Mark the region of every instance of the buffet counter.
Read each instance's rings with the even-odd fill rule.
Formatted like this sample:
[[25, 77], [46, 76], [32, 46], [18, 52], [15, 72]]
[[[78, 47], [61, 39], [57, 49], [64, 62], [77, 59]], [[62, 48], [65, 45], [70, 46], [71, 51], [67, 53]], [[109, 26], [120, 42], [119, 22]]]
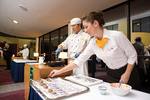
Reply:
[[29, 60], [21, 59], [17, 58], [19, 59], [13, 59], [11, 63], [11, 75], [14, 82], [23, 82], [24, 80], [24, 67], [25, 63], [30, 63], [28, 62], [33, 63], [38, 62], [35, 60]]
[[[31, 63], [26, 63], [24, 69], [25, 70], [24, 75], [25, 90], [25, 100], [28, 100], [29, 91], [30, 83], [30, 79], [37, 80], [39, 80], [41, 78], [47, 78], [47, 77], [51, 70], [52, 71], [54, 69], [61, 69], [62, 67], [63, 66], [59, 67], [60, 66], [56, 67], [52, 67], [45, 64]], [[72, 71], [68, 71], [70, 72], [67, 72], [59, 76], [60, 77], [64, 77], [68, 75], [71, 75], [72, 73]]]
[[[103, 83], [92, 85], [93, 86], [88, 86], [89, 89], [90, 90], [84, 93], [81, 93], [77, 95], [72, 96], [64, 98], [62, 99], [65, 100], [63, 99], [68, 100], [149, 100], [150, 96], [150, 94], [139, 91], [132, 89], [129, 94], [128, 94], [124, 96], [119, 96], [115, 94], [112, 92], [110, 84], [105, 82], [101, 82]], [[50, 100], [44, 95], [43, 94], [43, 93], [36, 88], [35, 87], [35, 86], [31, 84], [30, 89], [30, 91], [29, 100]], [[101, 94], [99, 88], [100, 84], [101, 86], [102, 84], [106, 86], [107, 88], [107, 93], [105, 94]], [[69, 88], [72, 86], [67, 87]]]

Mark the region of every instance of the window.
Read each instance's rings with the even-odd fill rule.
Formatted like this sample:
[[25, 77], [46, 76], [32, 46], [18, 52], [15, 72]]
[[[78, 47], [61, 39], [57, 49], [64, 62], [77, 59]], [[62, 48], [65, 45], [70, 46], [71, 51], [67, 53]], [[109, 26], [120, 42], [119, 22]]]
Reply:
[[44, 53], [43, 45], [42, 44], [44, 43], [43, 38], [43, 36], [40, 36], [39, 39], [39, 45], [40, 49], [39, 50], [41, 54]]
[[62, 27], [50, 32], [39, 37], [39, 50], [40, 54], [46, 53], [46, 59], [45, 59], [46, 61], [53, 60], [54, 60], [54, 52], [57, 48], [57, 46], [67, 38], [68, 34], [68, 25], [66, 25]]
[[51, 32], [51, 50], [54, 51], [55, 51], [57, 47], [59, 44], [59, 30], [54, 30], [56, 31]]
[[49, 40], [49, 34], [45, 34], [44, 37], [44, 41], [42, 42], [44, 42], [43, 46], [44, 44], [43, 48], [44, 46], [44, 53], [49, 53], [50, 48], [49, 43], [50, 45]]
[[149, 17], [139, 18], [141, 19], [136, 19], [132, 21], [132, 31], [135, 32], [150, 32], [150, 15]]
[[134, 20], [132, 23], [132, 28], [133, 32], [140, 32], [141, 31], [140, 27], [141, 29], [141, 21], [139, 20]]
[[68, 35], [68, 26], [66, 27], [62, 27], [60, 30], [60, 43], [64, 41], [67, 37]]
[[118, 24], [114, 24], [114, 25], [105, 26], [106, 29], [111, 30], [118, 30]]

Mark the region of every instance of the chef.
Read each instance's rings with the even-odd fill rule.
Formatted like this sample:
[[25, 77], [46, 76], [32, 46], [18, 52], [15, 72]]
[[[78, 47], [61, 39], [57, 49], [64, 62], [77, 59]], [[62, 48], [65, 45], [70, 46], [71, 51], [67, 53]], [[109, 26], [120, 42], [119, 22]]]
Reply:
[[17, 53], [21, 53], [23, 57], [23, 59], [28, 59], [29, 54], [29, 50], [27, 44], [24, 44], [23, 48], [24, 49], [20, 51]]
[[77, 67], [86, 61], [91, 55], [96, 54], [96, 56], [102, 60], [108, 66], [107, 77], [108, 75], [107, 80], [109, 82], [117, 82], [130, 84], [133, 88], [138, 89], [139, 87], [139, 79], [136, 67], [134, 67], [134, 64], [137, 60], [137, 54], [132, 44], [131, 43], [122, 32], [109, 30], [103, 28], [104, 22], [103, 16], [102, 13], [94, 12], [92, 12], [87, 15], [87, 16], [83, 18], [83, 22], [84, 30], [85, 32], [89, 33], [89, 35], [95, 37], [91, 39], [87, 47], [86, 48], [80, 56], [71, 63], [63, 68], [59, 70], [54, 70], [48, 75], [51, 77], [52, 77], [56, 76], [65, 72], [73, 69]]
[[[68, 49], [68, 63], [72, 62], [76, 58], [82, 53], [80, 52], [83, 52], [89, 41], [90, 37], [89, 35], [84, 32], [83, 31], [81, 28], [81, 19], [79, 18], [73, 18], [70, 22], [70, 23], [73, 33], [68, 36], [64, 42], [63, 42], [59, 45], [58, 46], [57, 51], [56, 49], [56, 54], [57, 56], [59, 52], [63, 49]], [[88, 71], [87, 62], [85, 62], [81, 64], [73, 70], [73, 74], [75, 75], [76, 74], [88, 75]]]

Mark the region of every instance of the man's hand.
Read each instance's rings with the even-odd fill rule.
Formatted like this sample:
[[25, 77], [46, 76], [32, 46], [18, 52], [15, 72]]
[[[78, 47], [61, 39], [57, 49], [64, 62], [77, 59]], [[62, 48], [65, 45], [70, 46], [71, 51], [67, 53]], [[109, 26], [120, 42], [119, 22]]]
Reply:
[[59, 72], [61, 71], [59, 70], [52, 70], [48, 76], [49, 77], [54, 77], [62, 73]]

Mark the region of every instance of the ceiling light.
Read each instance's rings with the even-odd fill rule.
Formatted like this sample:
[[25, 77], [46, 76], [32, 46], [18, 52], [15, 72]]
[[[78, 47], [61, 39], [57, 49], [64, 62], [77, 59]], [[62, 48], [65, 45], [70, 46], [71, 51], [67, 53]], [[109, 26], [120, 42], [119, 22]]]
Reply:
[[18, 21], [14, 20], [13, 19], [13, 23], [18, 24]]
[[25, 7], [23, 7], [25, 6], [21, 4], [17, 6], [20, 7], [23, 11], [27, 11], [29, 10]]

